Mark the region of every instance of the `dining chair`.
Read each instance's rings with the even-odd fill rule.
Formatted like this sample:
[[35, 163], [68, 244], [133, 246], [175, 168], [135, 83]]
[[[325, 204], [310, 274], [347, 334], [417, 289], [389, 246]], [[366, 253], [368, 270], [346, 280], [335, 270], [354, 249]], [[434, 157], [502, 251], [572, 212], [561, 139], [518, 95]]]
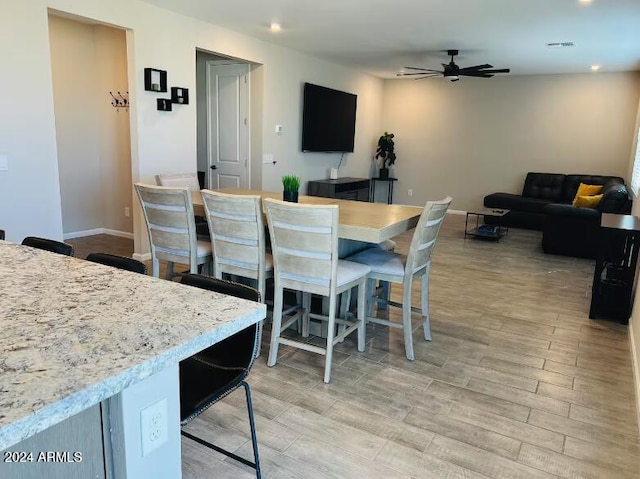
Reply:
[[212, 249], [210, 241], [206, 241], [197, 239], [191, 194], [187, 187], [167, 187], [147, 185], [140, 183], [135, 183], [135, 188], [142, 207], [149, 237], [152, 260], [152, 273], [153, 277], [159, 277], [159, 260], [167, 260], [167, 279], [171, 279], [175, 275], [173, 271], [174, 263], [189, 264], [189, 273], [198, 273], [198, 265], [204, 265], [209, 271], [212, 260]]
[[[159, 174], [155, 176], [157, 185], [169, 187], [187, 187], [191, 193], [201, 190], [200, 181], [197, 174], [187, 173], [182, 174]], [[195, 216], [196, 232], [200, 240], [208, 240], [210, 235], [206, 218], [199, 216]]]
[[[184, 436], [240, 462], [256, 470], [256, 477], [260, 479], [261, 475], [256, 430], [250, 388], [245, 380], [254, 362], [258, 345], [258, 325], [254, 324], [230, 337], [180, 362], [179, 367], [180, 376], [181, 432]], [[215, 403], [240, 387], [244, 387], [249, 419], [254, 458], [254, 463], [192, 434], [184, 429], [187, 424]], [[261, 298], [257, 290], [246, 285], [200, 275], [186, 274], [179, 280], [183, 284], [259, 302]]]
[[51, 252], [68, 256], [74, 256], [74, 250], [73, 246], [65, 243], [54, 240], [43, 238], [30, 236], [23, 238], [22, 245], [44, 250]]
[[[366, 278], [371, 268], [365, 265], [338, 259], [338, 205], [305, 205], [266, 198], [264, 202], [266, 208], [274, 262], [274, 306], [268, 366], [276, 365], [279, 345], [283, 344], [316, 353], [325, 355], [324, 382], [330, 382], [333, 351], [334, 345], [354, 331], [358, 333], [357, 349], [364, 352], [365, 340], [365, 296]], [[328, 321], [326, 344], [325, 348], [283, 337], [282, 332], [298, 320], [302, 318], [302, 336], [308, 338], [310, 318]], [[337, 295], [358, 285], [357, 317], [355, 321], [348, 321], [343, 318], [336, 318]], [[285, 288], [302, 293], [302, 307], [283, 322], [283, 296]], [[329, 298], [328, 317], [310, 313], [311, 293]], [[336, 325], [348, 325], [345, 329], [336, 335]]]
[[[431, 341], [429, 318], [428, 291], [428, 283], [430, 267], [437, 236], [452, 198], [447, 197], [440, 201], [431, 201], [426, 203], [413, 235], [408, 255], [401, 254], [376, 248], [367, 249], [347, 258], [350, 261], [360, 263], [370, 267], [367, 283], [367, 296], [368, 300], [366, 322], [370, 322], [403, 329], [406, 354], [407, 359], [414, 360], [411, 315], [412, 311], [418, 312], [422, 314], [425, 340]], [[385, 281], [402, 285], [402, 303], [395, 302], [375, 294], [375, 281]], [[402, 323], [395, 322], [373, 316], [375, 302], [402, 308]], [[411, 307], [411, 287], [415, 279], [421, 279], [420, 295], [421, 299], [421, 309]]]
[[[223, 274], [250, 279], [256, 282], [261, 298], [265, 299], [266, 280], [273, 277], [273, 261], [271, 253], [266, 252], [265, 231], [263, 217], [261, 197], [254, 195], [239, 195], [227, 194], [209, 190], [202, 190], [202, 197], [210, 232], [213, 254], [213, 269], [215, 278], [223, 278]], [[262, 330], [262, 321], [259, 336], [261, 340]], [[260, 340], [257, 352], [260, 353]]]
[[86, 258], [87, 261], [93, 262], [120, 269], [142, 274], [147, 274], [147, 268], [143, 262], [130, 258], [112, 254], [96, 252], [97, 253], [90, 253]]
[[184, 174], [159, 174], [155, 176], [156, 182], [158, 186], [173, 187], [188, 187], [190, 192], [199, 191], [201, 188], [196, 174], [186, 173]]

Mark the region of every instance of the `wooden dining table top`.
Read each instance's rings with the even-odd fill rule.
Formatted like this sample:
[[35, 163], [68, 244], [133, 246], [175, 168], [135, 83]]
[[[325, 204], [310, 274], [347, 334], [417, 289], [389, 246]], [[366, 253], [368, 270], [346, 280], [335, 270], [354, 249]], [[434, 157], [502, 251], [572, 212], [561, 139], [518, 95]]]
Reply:
[[[414, 206], [364, 202], [312, 196], [299, 195], [299, 204], [330, 205], [339, 205], [339, 238], [367, 242], [378, 243], [394, 237], [414, 227], [417, 223], [423, 208]], [[230, 188], [223, 188], [215, 191], [229, 194], [244, 195], [257, 195], [263, 198], [270, 198], [282, 200], [282, 192], [273, 192], [257, 190]], [[192, 196], [195, 215], [206, 216], [200, 191], [195, 191]]]

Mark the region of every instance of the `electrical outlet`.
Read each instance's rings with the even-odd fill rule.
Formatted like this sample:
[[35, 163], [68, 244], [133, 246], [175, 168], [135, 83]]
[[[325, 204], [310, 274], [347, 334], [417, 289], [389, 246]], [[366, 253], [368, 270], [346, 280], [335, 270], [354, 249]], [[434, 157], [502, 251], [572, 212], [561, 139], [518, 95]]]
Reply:
[[412, 196], [413, 194], [413, 190], [411, 189], [409, 189], [407, 194], [409, 195], [407, 196]]
[[125, 217], [130, 217], [130, 209], [129, 207], [125, 207], [124, 209], [124, 213]]
[[167, 402], [166, 398], [153, 404], [142, 410], [140, 414], [141, 422], [142, 456], [145, 456], [162, 445], [167, 442], [168, 438], [167, 411]]

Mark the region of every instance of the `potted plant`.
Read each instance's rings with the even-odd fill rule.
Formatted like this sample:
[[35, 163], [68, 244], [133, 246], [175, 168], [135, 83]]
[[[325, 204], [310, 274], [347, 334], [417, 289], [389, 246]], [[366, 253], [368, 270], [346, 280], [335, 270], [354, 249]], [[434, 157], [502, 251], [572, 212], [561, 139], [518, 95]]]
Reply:
[[382, 160], [379, 164], [379, 177], [385, 179], [389, 178], [389, 167], [395, 163], [396, 155], [394, 151], [395, 145], [393, 139], [395, 134], [386, 132], [379, 139], [376, 154], [374, 158]]
[[296, 176], [292, 175], [286, 175], [282, 177], [283, 189], [283, 200], [291, 202], [298, 202], [298, 192], [300, 185], [300, 178]]

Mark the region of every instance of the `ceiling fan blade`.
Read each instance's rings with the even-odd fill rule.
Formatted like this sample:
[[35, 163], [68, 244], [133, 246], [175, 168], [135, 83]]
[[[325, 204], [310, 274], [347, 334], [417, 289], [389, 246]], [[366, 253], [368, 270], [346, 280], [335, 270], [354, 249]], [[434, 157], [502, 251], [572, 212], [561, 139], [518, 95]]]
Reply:
[[508, 68], [504, 68], [506, 69], [499, 69], [483, 70], [480, 72], [485, 73], [489, 73], [493, 74], [500, 73], [510, 73], [510, 69]]
[[494, 76], [494, 75], [490, 73], [480, 72], [466, 72], [464, 73], [460, 72], [459, 75], [461, 75], [471, 77], [486, 78], [490, 78]]
[[406, 69], [422, 71], [429, 72], [439, 72], [438, 70], [428, 69], [417, 67], [403, 67]]
[[489, 68], [493, 68], [493, 66], [489, 64], [481, 64], [483, 65], [478, 65], [467, 67], [462, 68], [459, 70], [463, 71], [480, 70], [481, 70]]
[[405, 73], [398, 73], [395, 75], [399, 77], [410, 76], [416, 76], [427, 75], [431, 74], [438, 75], [442, 73], [440, 72], [432, 71], [434, 72], [425, 72]]
[[443, 75], [440, 74], [429, 74], [421, 77], [415, 78], [413, 79], [418, 80], [429, 78], [438, 77]]

